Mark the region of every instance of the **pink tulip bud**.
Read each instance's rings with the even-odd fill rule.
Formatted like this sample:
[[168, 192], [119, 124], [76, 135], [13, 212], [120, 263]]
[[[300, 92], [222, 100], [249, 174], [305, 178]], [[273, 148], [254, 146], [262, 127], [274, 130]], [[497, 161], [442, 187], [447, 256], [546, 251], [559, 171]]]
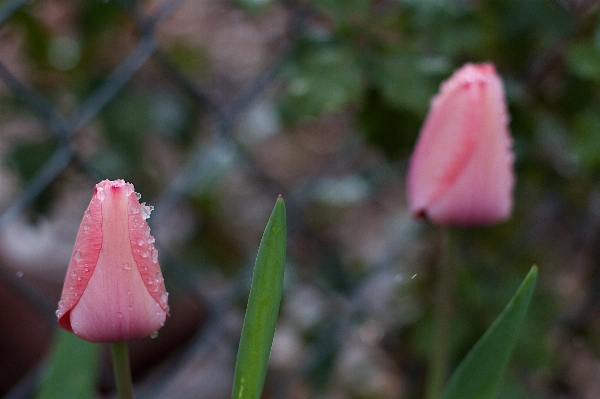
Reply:
[[122, 180], [104, 180], [96, 185], [94, 194], [81, 223], [68, 269], [56, 315], [60, 326], [91, 342], [117, 342], [150, 335], [163, 325], [169, 312], [168, 297], [158, 260], [158, 253], [154, 246], [154, 240], [146, 220], [153, 208], [139, 203], [140, 195], [134, 191], [133, 185]]
[[508, 116], [502, 83], [491, 64], [466, 64], [454, 73], [450, 79], [443, 83], [439, 94], [433, 98], [430, 109], [410, 161], [407, 180], [408, 202], [412, 214], [417, 217], [425, 217], [437, 223], [463, 226], [493, 224], [509, 218], [512, 207], [512, 193], [514, 182], [512, 142], [508, 129]]

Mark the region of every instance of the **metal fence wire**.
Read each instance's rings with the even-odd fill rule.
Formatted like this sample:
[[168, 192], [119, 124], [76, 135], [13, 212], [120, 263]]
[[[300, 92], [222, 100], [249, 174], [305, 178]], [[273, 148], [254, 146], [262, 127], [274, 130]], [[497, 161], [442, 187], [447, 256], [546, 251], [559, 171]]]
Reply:
[[[254, 188], [245, 188], [267, 200], [267, 206], [250, 203], [262, 217], [273, 204], [277, 194], [283, 194], [287, 204], [290, 241], [301, 236], [302, 224], [301, 215], [331, 179], [343, 176], [356, 162], [363, 150], [360, 139], [347, 140], [336, 154], [315, 166], [309, 178], [298, 178], [293, 186], [278, 178], [277, 163], [265, 163], [251, 151], [237, 132], [240, 118], [276, 90], [286, 59], [301, 41], [306, 32], [307, 8], [283, 1], [275, 4], [277, 11], [285, 20], [285, 28], [272, 53], [267, 52], [269, 60], [256, 75], [233, 83], [198, 79], [189, 75], [189, 70], [181, 67], [180, 53], [161, 47], [160, 28], [173, 23], [169, 18], [186, 4], [183, 0], [138, 3], [126, 0], [110, 0], [98, 4], [120, 9], [112, 18], [126, 19], [130, 29], [136, 32], [129, 37], [130, 50], [110, 72], [92, 79], [96, 83], [82, 96], [80, 91], [72, 96], [69, 106], [40, 79], [30, 83], [27, 73], [10, 69], [7, 52], [0, 54], [0, 79], [9, 90], [2, 94], [4, 103], [32, 117], [44, 132], [51, 134], [48, 156], [4, 206], [0, 215], [0, 233], [4, 234], [11, 225], [33, 212], [31, 207], [53, 184], [76, 177], [88, 187], [106, 177], [105, 173], [119, 171], [114, 165], [104, 169], [82, 152], [78, 140], [86, 130], [95, 130], [106, 118], [102, 113], [124, 93], [134, 90], [136, 76], [150, 74], [161, 79], [157, 86], [170, 88], [169, 96], [173, 96], [199, 116], [190, 130], [198, 132], [182, 138], [183, 147], [171, 168], [172, 173], [122, 171], [133, 176], [156, 175], [154, 184], [142, 182], [153, 191], [155, 212], [150, 220], [152, 227], [170, 226], [171, 230], [183, 229], [173, 217], [174, 209], [189, 206], [190, 199], [211, 197], [207, 194], [224, 175], [234, 169], [253, 182]], [[203, 379], [192, 373], [209, 365], [216, 370], [232, 370], [240, 312], [253, 263], [254, 251], [244, 254], [244, 267], [230, 275], [222, 290], [214, 287], [221, 278], [198, 280], [197, 275], [207, 276], [212, 273], [201, 265], [206, 255], [195, 258], [193, 249], [179, 247], [163, 248], [159, 245], [164, 272], [180, 289], [181, 297], [191, 297], [204, 321], [180, 343], [170, 348], [162, 361], [163, 365], [153, 369], [151, 380], [145, 373], [137, 380], [139, 398], [178, 397], [225, 397], [231, 374], [216, 379], [209, 373]], [[338, 349], [331, 343], [343, 332], [357, 310], [364, 307], [364, 291], [355, 286], [337, 269], [340, 260], [327, 248], [325, 236], [295, 241], [302, 251], [330, 258], [332, 279], [339, 287], [338, 294], [327, 293], [317, 286], [304, 290], [295, 290], [297, 312], [310, 312], [302, 316], [307, 330], [321, 316], [311, 313], [315, 303], [327, 304], [338, 317], [326, 323], [324, 332], [318, 333], [304, 358], [295, 369], [298, 374], [313, 376], [318, 385], [320, 368], [329, 363]], [[52, 1], [9, 0], [0, 5], [0, 39], [9, 32], [22, 38], [26, 46], [17, 46], [22, 52], [32, 39], [25, 29], [15, 29], [16, 22], [32, 18], [46, 18], [39, 9], [51, 12]], [[53, 296], [40, 293], [39, 285], [14, 275], [14, 270], [2, 264], [2, 282], [22, 300], [34, 308], [49, 325], [55, 325]], [[44, 363], [41, 361], [7, 390], [6, 398], [30, 398], [37, 386]], [[277, 372], [280, 378], [267, 379], [268, 397], [289, 398], [295, 381], [284, 369]], [[395, 239], [388, 255], [379, 258], [382, 268], [374, 268], [369, 273], [383, 281], [391, 279], [382, 275], [403, 244], [401, 239]], [[242, 12], [227, 1], [203, 2], [206, 6], [220, 7], [234, 19]], [[364, 334], [381, 335], [380, 326], [371, 323]], [[103, 389], [111, 389], [110, 377], [102, 377]], [[204, 382], [203, 394], [189, 380]], [[265, 219], [257, 219], [254, 237]], [[73, 13], [79, 7], [62, 5]], [[115, 22], [98, 17], [99, 24]], [[115, 52], [121, 53], [120, 43], [114, 43]], [[49, 292], [57, 295], [58, 283]], [[258, 242], [252, 241], [247, 247], [256, 247]], [[210, 356], [225, 358], [220, 363]], [[205, 230], [204, 234], [219, 234]], [[283, 155], [274, 153], [279, 160]], [[202, 210], [204, 205], [195, 203]]]

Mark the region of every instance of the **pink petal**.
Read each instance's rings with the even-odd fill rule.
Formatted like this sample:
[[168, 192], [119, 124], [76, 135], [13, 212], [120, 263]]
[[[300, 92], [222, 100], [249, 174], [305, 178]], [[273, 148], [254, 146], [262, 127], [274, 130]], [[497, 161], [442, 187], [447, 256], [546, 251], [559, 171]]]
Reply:
[[[97, 185], [90, 206], [86, 212], [77, 238], [57, 314], [62, 327], [89, 341], [96, 342], [116, 342], [149, 335], [163, 325], [168, 313], [167, 295], [157, 258], [158, 254], [153, 244], [154, 239], [151, 235], [133, 186], [121, 180], [113, 181], [105, 180]], [[71, 288], [73, 271], [78, 284]]]
[[408, 196], [411, 212], [416, 216], [426, 216], [437, 223], [463, 225], [491, 224], [506, 219], [510, 214], [512, 206], [512, 192], [514, 177], [512, 168], [513, 156], [510, 149], [511, 141], [507, 125], [507, 115], [502, 84], [491, 64], [467, 64], [442, 85], [440, 93], [434, 99], [409, 165], [408, 184]]

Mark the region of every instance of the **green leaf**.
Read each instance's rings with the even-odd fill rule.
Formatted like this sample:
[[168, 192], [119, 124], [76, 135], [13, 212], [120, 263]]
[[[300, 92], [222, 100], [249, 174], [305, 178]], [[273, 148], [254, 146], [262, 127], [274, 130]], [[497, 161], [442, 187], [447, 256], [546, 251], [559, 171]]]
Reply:
[[261, 394], [265, 378], [282, 292], [285, 261], [286, 241], [286, 224], [285, 207], [283, 199], [279, 196], [263, 235], [258, 252], [252, 282], [237, 358], [232, 399], [259, 399]]
[[58, 329], [46, 366], [41, 388], [35, 399], [74, 399], [95, 397], [96, 384], [99, 366], [100, 345], [91, 343], [80, 339], [74, 334]]
[[492, 399], [496, 397], [510, 356], [515, 345], [520, 327], [524, 319], [534, 288], [537, 276], [537, 267], [534, 266], [527, 275], [517, 292], [500, 315], [473, 347], [457, 368], [450, 380], [443, 399]]

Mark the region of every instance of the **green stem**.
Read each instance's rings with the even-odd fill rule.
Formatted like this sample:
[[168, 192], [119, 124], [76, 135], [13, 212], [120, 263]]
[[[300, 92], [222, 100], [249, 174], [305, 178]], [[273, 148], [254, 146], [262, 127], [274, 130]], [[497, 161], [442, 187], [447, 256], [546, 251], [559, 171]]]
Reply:
[[111, 343], [111, 348], [113, 360], [113, 366], [117, 390], [119, 399], [133, 399], [133, 391], [131, 375], [127, 342]]
[[440, 399], [444, 385], [447, 379], [450, 354], [450, 342], [451, 324], [453, 309], [453, 293], [455, 278], [456, 266], [453, 251], [452, 233], [450, 227], [445, 227], [443, 231], [442, 245], [443, 247], [436, 278], [436, 286], [434, 310], [434, 316], [435, 328], [433, 338], [432, 351], [430, 355], [430, 374], [427, 385], [426, 396], [427, 399]]

